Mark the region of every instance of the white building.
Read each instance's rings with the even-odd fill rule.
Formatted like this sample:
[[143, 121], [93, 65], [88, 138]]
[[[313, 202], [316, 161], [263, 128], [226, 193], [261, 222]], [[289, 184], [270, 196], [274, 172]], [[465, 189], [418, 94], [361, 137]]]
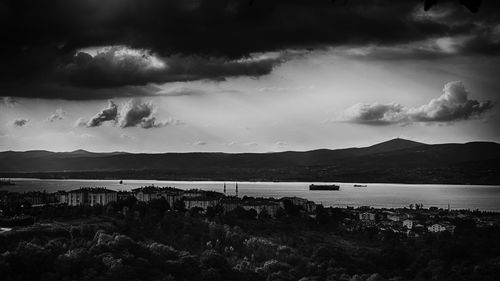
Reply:
[[406, 219], [408, 220], [403, 220], [403, 227], [408, 229], [412, 229], [413, 227], [413, 221], [411, 220]]
[[191, 190], [185, 190], [183, 193], [184, 198], [196, 198], [201, 197], [205, 195], [205, 192], [201, 190], [193, 189], [189, 189]]
[[55, 195], [58, 202], [58, 203], [63, 204], [68, 204], [69, 202], [69, 197], [68, 192], [64, 191], [57, 191]]
[[370, 212], [364, 212], [359, 214], [359, 219], [363, 221], [374, 221], [375, 219], [375, 214]]
[[100, 187], [98, 188], [82, 188], [74, 190], [68, 192], [68, 205], [73, 206], [86, 205], [90, 206], [103, 205], [109, 204], [108, 203], [117, 201], [117, 192], [115, 191]]
[[387, 219], [394, 222], [398, 222], [402, 220], [402, 218], [399, 214], [391, 212], [386, 215]]
[[132, 190], [134, 197], [139, 201], [144, 202], [148, 202], [155, 199], [159, 199], [164, 198], [168, 202], [170, 206], [173, 206], [174, 202], [181, 199], [183, 196], [183, 191], [179, 189], [168, 187], [163, 188], [152, 186], [147, 186], [145, 187], [137, 188]]
[[201, 197], [197, 198], [185, 198], [184, 201], [186, 210], [187, 209], [196, 208], [201, 208], [205, 210], [209, 207], [215, 207], [218, 203], [219, 200], [215, 198], [206, 198]]
[[438, 224], [434, 224], [432, 225], [427, 227], [428, 231], [434, 233], [436, 233], [446, 231], [446, 227], [442, 225]]

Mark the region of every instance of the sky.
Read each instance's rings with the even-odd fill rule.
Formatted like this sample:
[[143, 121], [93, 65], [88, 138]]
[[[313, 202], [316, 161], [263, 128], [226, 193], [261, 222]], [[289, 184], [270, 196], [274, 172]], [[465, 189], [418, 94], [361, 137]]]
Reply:
[[367, 146], [398, 137], [426, 143], [485, 141], [500, 142], [500, 116], [498, 106], [500, 87], [500, 4], [496, 1], [461, 1], [440, 1], [434, 6], [425, 6], [423, 1], [318, 1], [292, 0], [263, 1], [153, 0], [102, 0], [8, 1], [0, 0], [0, 24], [4, 27], [0, 49], [0, 150], [102, 151], [159, 152], [214, 151], [231, 152], [262, 152]]

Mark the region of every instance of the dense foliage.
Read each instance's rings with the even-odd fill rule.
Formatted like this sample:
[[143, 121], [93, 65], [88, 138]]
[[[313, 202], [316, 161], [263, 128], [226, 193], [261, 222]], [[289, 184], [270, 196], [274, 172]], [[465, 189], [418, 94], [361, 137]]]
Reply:
[[0, 234], [0, 274], [2, 280], [297, 280], [396, 280], [495, 280], [500, 269], [500, 231], [497, 227], [477, 228], [468, 220], [457, 221], [455, 234], [428, 235], [417, 239], [409, 239], [391, 232], [381, 232], [374, 229], [352, 232], [343, 231], [342, 221], [349, 216], [349, 211], [344, 209], [318, 209], [316, 215], [312, 217], [306, 215], [296, 206], [288, 204], [279, 213], [277, 218], [273, 219], [266, 215], [256, 216], [256, 212], [240, 209], [224, 214], [222, 208], [210, 208], [204, 215], [197, 209], [186, 211], [181, 204], [172, 209], [164, 200], [153, 200], [148, 205], [130, 200], [101, 207], [55, 207], [33, 208], [22, 211], [36, 218], [37, 224]]

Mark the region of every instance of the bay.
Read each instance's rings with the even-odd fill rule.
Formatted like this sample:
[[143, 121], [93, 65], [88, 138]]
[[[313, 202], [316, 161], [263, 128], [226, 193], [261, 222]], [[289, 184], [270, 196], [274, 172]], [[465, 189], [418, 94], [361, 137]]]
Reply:
[[[290, 196], [302, 197], [327, 206], [342, 207], [353, 206], [351, 207], [368, 206], [382, 208], [396, 208], [403, 207], [418, 203], [428, 207], [433, 206], [441, 208], [447, 208], [449, 204], [452, 209], [465, 209], [489, 211], [500, 211], [500, 186], [485, 185], [401, 184], [373, 183], [362, 183], [367, 187], [355, 187], [353, 183], [314, 183], [318, 184], [340, 184], [340, 191], [309, 191], [309, 182], [238, 182], [238, 196], [269, 197], [278, 198]], [[104, 187], [115, 190], [124, 190], [128, 191], [134, 188], [149, 185], [164, 187], [168, 186], [183, 189], [199, 189], [223, 192], [224, 181], [168, 181], [146, 180], [124, 180], [122, 185], [116, 180], [92, 180], [70, 179], [59, 180], [45, 179], [18, 178], [12, 180], [17, 184], [13, 186], [3, 186], [1, 190], [21, 192], [36, 191], [54, 192], [60, 190], [68, 191], [82, 187]], [[235, 195], [235, 188], [236, 182], [225, 182], [227, 187], [227, 195]]]

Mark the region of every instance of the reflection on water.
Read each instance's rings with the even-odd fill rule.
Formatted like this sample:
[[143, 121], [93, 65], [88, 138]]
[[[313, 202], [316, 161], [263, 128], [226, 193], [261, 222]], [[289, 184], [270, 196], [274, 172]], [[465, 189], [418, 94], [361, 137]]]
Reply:
[[[270, 197], [278, 198], [288, 196], [296, 196], [305, 198], [327, 206], [361, 206], [384, 207], [402, 207], [411, 204], [420, 203], [427, 207], [434, 206], [446, 208], [449, 203], [452, 209], [475, 209], [495, 211], [500, 211], [500, 186], [460, 185], [420, 185], [398, 184], [367, 184], [367, 187], [353, 187], [354, 183], [335, 183], [341, 186], [340, 191], [308, 191], [309, 183], [299, 182], [238, 182], [239, 196]], [[124, 180], [122, 185], [118, 180], [50, 180], [28, 179], [12, 179], [16, 182], [16, 186], [4, 186], [2, 190], [22, 192], [31, 191], [41, 191], [54, 192], [58, 190], [70, 190], [82, 187], [105, 187], [116, 190], [128, 190], [145, 185], [170, 186], [185, 189], [195, 188], [223, 192], [223, 182], [205, 181], [201, 182], [179, 181], [131, 180]], [[226, 182], [228, 195], [235, 195], [235, 182]]]

